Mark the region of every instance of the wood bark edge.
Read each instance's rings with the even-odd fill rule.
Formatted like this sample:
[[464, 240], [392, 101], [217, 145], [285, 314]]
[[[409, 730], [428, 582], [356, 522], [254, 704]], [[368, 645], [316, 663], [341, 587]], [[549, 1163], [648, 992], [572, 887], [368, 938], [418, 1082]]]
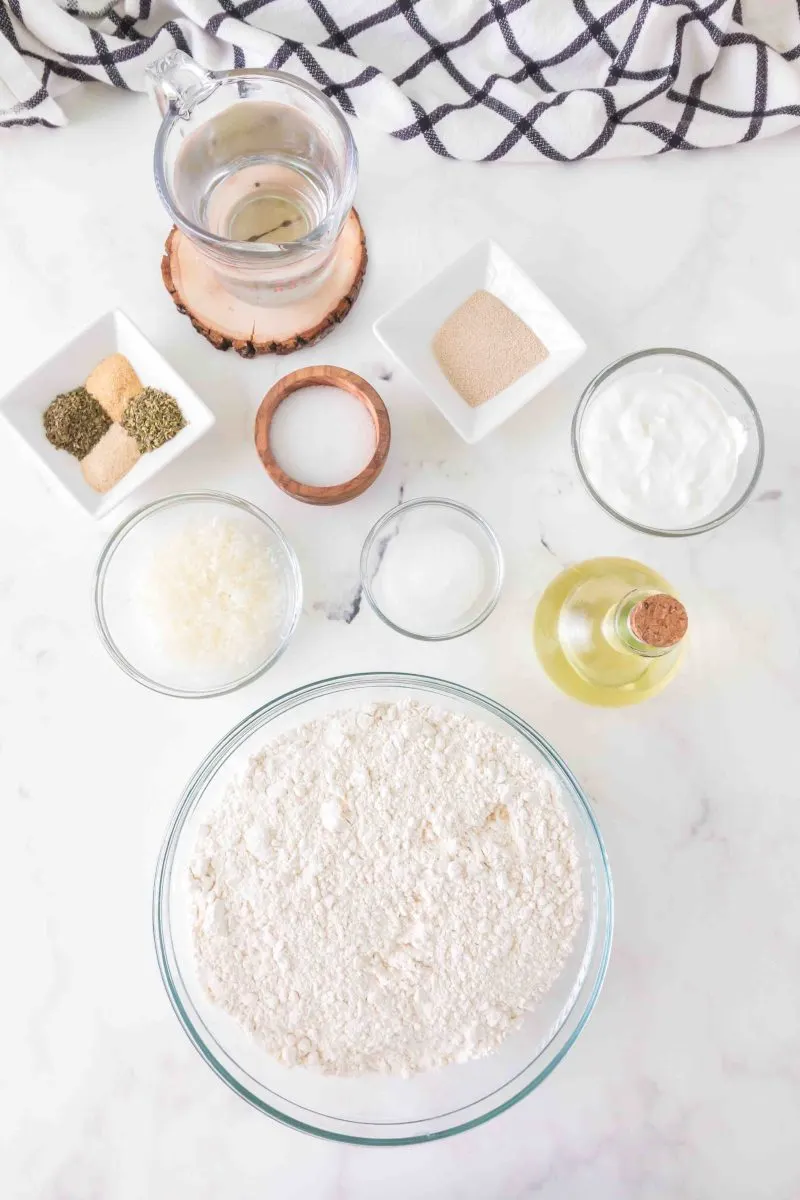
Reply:
[[365, 234], [356, 210], [352, 209], [352, 214], [358, 224], [360, 259], [353, 282], [348, 291], [322, 320], [312, 328], [300, 331], [286, 339], [275, 341], [258, 341], [251, 338], [238, 339], [230, 336], [200, 320], [185, 302], [178, 289], [173, 275], [172, 258], [175, 240], [179, 233], [178, 227], [173, 226], [166, 240], [161, 263], [161, 272], [164, 285], [179, 312], [188, 317], [193, 327], [217, 349], [224, 351], [232, 349], [244, 359], [270, 353], [285, 355], [320, 341], [345, 319], [359, 294], [366, 270], [368, 258]]

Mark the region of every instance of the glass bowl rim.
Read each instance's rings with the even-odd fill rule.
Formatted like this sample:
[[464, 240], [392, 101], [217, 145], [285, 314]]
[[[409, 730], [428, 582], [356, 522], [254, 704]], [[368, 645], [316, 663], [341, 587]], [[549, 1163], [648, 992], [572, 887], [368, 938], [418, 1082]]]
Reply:
[[[423, 642], [435, 642], [452, 640], [465, 635], [480, 626], [491, 614], [499, 602], [505, 578], [505, 563], [501, 545], [492, 527], [484, 517], [471, 507], [446, 497], [425, 496], [398, 503], [379, 518], [368, 532], [362, 547], [360, 559], [360, 579], [364, 595], [373, 611], [387, 626], [404, 636]], [[495, 581], [491, 595], [483, 609], [468, 623], [452, 632], [437, 634], [425, 634], [414, 632], [391, 620], [382, 609], [374, 595], [368, 575], [369, 556], [378, 537], [388, 524], [398, 516], [414, 508], [427, 506], [448, 508], [460, 513], [478, 526], [488, 543], [495, 568]]]
[[[633, 352], [618, 358], [598, 372], [584, 388], [573, 416], [571, 428], [571, 443], [574, 457], [582, 483], [587, 491], [603, 510], [617, 521], [638, 532], [658, 537], [677, 538], [694, 536], [711, 531], [725, 523], [741, 509], [752, 494], [759, 480], [765, 456], [765, 435], [760, 415], [749, 393], [735, 376], [718, 362], [698, 352], [677, 347], [654, 347]], [[668, 355], [695, 360], [715, 370], [731, 384], [749, 410], [755, 427], [758, 446], [757, 460], [750, 480], [744, 491], [732, 505], [714, 519], [683, 528], [665, 529], [640, 523], [618, 512], [601, 497], [590, 482], [583, 463], [579, 439], [579, 430], [587, 409], [599, 387], [619, 370], [639, 360], [657, 355]]]
[[[95, 570], [93, 593], [93, 611], [96, 630], [104, 647], [112, 659], [131, 679], [152, 691], [177, 698], [202, 699], [229, 694], [249, 684], [267, 671], [284, 652], [296, 629], [302, 609], [302, 578], [296, 553], [280, 528], [264, 511], [241, 497], [211, 489], [200, 489], [170, 495], [141, 506], [121, 522], [108, 538], [99, 556]], [[209, 501], [231, 506], [252, 516], [269, 529], [285, 554], [289, 569], [285, 576], [290, 582], [291, 592], [287, 608], [290, 612], [290, 622], [283, 636], [269, 656], [248, 673], [230, 682], [211, 689], [194, 689], [176, 688], [160, 683], [136, 668], [120, 650], [111, 634], [105, 614], [104, 588], [107, 574], [115, 553], [129, 533], [148, 517], [161, 510], [196, 501]]]
[[[520, 716], [482, 693], [455, 682], [413, 673], [388, 671], [352, 673], [314, 681], [281, 694], [251, 712], [228, 731], [209, 752], [188, 781], [169, 820], [154, 873], [152, 909], [152, 930], [160, 975], [172, 1007], [186, 1036], [208, 1066], [234, 1093], [262, 1113], [295, 1130], [335, 1142], [355, 1145], [388, 1147], [433, 1142], [476, 1128], [511, 1108], [535, 1090], [555, 1069], [578, 1039], [592, 1013], [606, 977], [614, 931], [614, 891], [610, 865], [600, 829], [589, 802], [577, 779], [552, 745]], [[541, 754], [543, 760], [569, 787], [571, 798], [586, 819], [597, 848], [599, 861], [597, 911], [606, 917], [602, 945], [597, 942], [592, 953], [599, 953], [593, 985], [573, 1028], [558, 1051], [524, 1087], [488, 1111], [446, 1129], [403, 1136], [364, 1136], [318, 1127], [272, 1107], [242, 1084], [216, 1057], [193, 1022], [173, 981], [167, 948], [173, 944], [164, 910], [178, 841], [194, 805], [219, 768], [254, 733], [272, 719], [310, 700], [369, 686], [393, 686], [413, 688], [470, 702], [501, 719]], [[379, 1127], [401, 1127], [405, 1122], [386, 1122]], [[576, 1001], [566, 1019], [575, 1011]]]

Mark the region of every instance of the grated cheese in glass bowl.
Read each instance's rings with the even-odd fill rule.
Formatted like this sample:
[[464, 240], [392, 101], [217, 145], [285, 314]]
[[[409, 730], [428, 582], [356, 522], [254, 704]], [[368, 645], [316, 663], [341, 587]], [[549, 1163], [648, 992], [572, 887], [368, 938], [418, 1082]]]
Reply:
[[174, 495], [137, 511], [116, 530], [103, 550], [96, 573], [94, 603], [97, 626], [105, 647], [120, 667], [141, 684], [162, 693], [186, 697], [206, 697], [236, 690], [268, 669], [283, 651], [296, 625], [301, 607], [301, 580], [296, 556], [278, 527], [265, 513], [242, 499], [222, 493], [207, 491]]

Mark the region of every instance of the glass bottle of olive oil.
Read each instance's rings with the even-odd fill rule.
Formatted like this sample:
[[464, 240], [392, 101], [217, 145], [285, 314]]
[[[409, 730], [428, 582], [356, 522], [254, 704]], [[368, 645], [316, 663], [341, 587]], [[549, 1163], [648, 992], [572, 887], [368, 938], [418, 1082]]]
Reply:
[[562, 572], [542, 594], [534, 619], [534, 642], [537, 655], [550, 678], [566, 693], [586, 703], [607, 706], [622, 706], [636, 703], [663, 690], [680, 665], [688, 620], [685, 608], [673, 594], [670, 586], [660, 575], [640, 563], [625, 558], [596, 558], [573, 566]]

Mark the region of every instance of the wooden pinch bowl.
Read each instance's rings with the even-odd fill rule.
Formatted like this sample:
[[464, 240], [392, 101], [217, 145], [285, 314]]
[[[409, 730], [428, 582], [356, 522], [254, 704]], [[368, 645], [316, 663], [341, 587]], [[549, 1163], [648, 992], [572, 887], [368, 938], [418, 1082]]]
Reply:
[[[337, 366], [322, 365], [299, 369], [284, 376], [265, 395], [259, 407], [255, 421], [255, 445], [263, 466], [272, 480], [282, 491], [300, 501], [316, 505], [337, 505], [353, 499], [362, 494], [377, 478], [384, 466], [389, 450], [391, 434], [389, 415], [381, 397], [368, 382], [353, 372]], [[272, 450], [271, 433], [273, 418], [279, 406], [289, 396], [302, 388], [318, 385], [336, 387], [351, 394], [365, 407], [371, 418], [375, 434], [375, 450], [369, 462], [359, 474], [344, 483], [322, 487], [305, 484], [290, 477], [280, 466]]]

